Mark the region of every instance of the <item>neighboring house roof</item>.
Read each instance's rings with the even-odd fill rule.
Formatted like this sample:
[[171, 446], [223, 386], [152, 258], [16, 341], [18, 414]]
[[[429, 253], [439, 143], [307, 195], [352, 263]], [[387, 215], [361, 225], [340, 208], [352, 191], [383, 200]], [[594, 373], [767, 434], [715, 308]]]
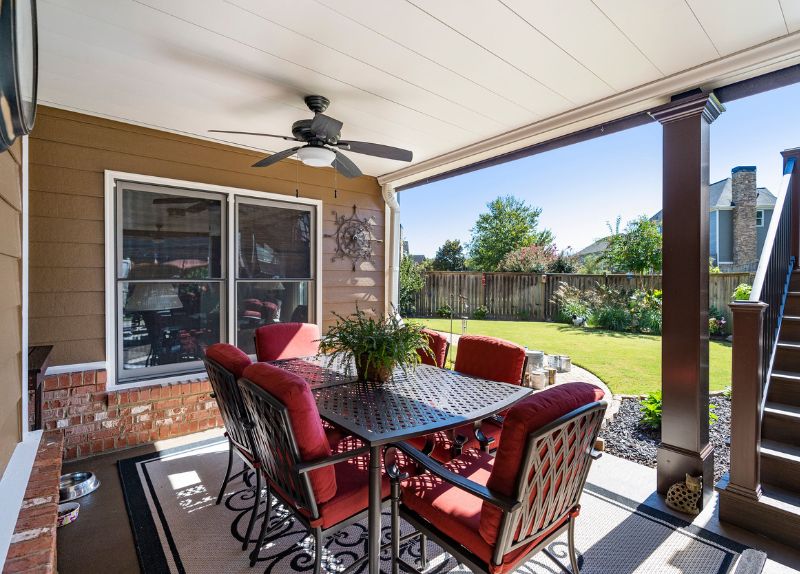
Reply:
[[[716, 182], [709, 185], [709, 195], [710, 211], [722, 208], [730, 208], [732, 205], [732, 180], [730, 177]], [[757, 201], [756, 205], [757, 209], [774, 209], [777, 198], [766, 187], [757, 187]], [[608, 237], [597, 240], [574, 255], [582, 258], [588, 255], [592, 255], [604, 252], [608, 246]], [[663, 217], [663, 211], [659, 211], [649, 219], [652, 221], [662, 221]]]
[[580, 258], [605, 252], [608, 247], [609, 243], [609, 237], [598, 239], [598, 240], [574, 254]]
[[[711, 211], [722, 208], [730, 208], [732, 205], [732, 178], [726, 178], [709, 185], [709, 202]], [[757, 201], [756, 205], [757, 209], [774, 209], [777, 198], [766, 187], [757, 187]], [[657, 221], [662, 220], [662, 211], [658, 211], [650, 220]]]
[[424, 263], [425, 259], [426, 259], [425, 255], [416, 255], [412, 254], [411, 257], [414, 262], [414, 263], [419, 264]]

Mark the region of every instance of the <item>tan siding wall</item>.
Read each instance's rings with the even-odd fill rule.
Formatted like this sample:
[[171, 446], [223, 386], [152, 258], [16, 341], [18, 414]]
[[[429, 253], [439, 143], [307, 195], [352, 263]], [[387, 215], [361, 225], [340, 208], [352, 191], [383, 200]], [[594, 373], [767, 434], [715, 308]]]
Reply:
[[21, 331], [21, 211], [22, 200], [21, 161], [21, 144], [19, 139], [11, 149], [0, 154], [0, 397], [0, 476], [4, 472], [14, 448], [20, 439], [21, 425], [21, 354], [22, 350]]
[[[336, 178], [337, 198], [334, 197], [334, 174], [332, 169], [316, 169], [285, 162], [260, 170], [249, 167], [264, 154], [89, 116], [40, 106], [36, 127], [30, 138], [30, 303], [29, 338], [31, 344], [55, 344], [51, 364], [71, 364], [104, 360], [104, 170], [113, 170], [284, 194], [323, 200], [323, 229], [326, 234], [334, 231], [334, 210], [348, 215], [356, 204], [360, 216], [372, 216], [378, 239], [384, 237], [384, 205], [376, 178], [366, 176], [356, 179]], [[362, 263], [355, 273], [349, 261], [330, 261], [335, 247], [333, 239], [323, 239], [323, 321], [326, 326], [331, 323], [330, 310], [348, 314], [356, 306], [384, 310], [383, 244], [377, 244], [374, 263]]]

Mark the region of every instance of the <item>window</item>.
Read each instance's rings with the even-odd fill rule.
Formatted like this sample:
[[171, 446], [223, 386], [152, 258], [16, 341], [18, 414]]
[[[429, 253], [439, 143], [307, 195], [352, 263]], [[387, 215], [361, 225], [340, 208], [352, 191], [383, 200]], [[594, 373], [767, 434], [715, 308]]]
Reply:
[[316, 228], [316, 205], [246, 196], [231, 193], [170, 187], [118, 180], [113, 194], [115, 314], [116, 380], [121, 383], [199, 372], [206, 347], [219, 341], [232, 341], [247, 353], [254, 353], [254, 331], [262, 325], [288, 321], [315, 322]]
[[756, 227], [763, 227], [764, 223], [764, 211], [762, 210], [757, 210], [756, 213]]

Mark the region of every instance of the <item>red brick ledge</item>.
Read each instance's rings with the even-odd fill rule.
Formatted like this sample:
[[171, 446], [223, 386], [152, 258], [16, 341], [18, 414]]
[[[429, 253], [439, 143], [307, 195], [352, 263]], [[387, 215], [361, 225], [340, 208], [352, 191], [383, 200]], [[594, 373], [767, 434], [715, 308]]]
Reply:
[[56, 531], [57, 509], [59, 497], [59, 481], [62, 465], [63, 436], [60, 431], [44, 433], [40, 441], [12, 538], [3, 570], [3, 574], [38, 573], [56, 573]]

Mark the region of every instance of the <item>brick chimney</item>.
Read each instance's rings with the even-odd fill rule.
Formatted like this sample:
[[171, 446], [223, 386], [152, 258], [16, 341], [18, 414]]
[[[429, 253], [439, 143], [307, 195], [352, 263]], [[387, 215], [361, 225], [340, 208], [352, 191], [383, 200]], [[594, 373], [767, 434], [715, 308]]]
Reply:
[[758, 260], [757, 247], [756, 212], [757, 190], [755, 166], [739, 166], [733, 168], [731, 173], [732, 185], [732, 196], [733, 212], [732, 216], [733, 238], [733, 262], [735, 267], [752, 265]]

